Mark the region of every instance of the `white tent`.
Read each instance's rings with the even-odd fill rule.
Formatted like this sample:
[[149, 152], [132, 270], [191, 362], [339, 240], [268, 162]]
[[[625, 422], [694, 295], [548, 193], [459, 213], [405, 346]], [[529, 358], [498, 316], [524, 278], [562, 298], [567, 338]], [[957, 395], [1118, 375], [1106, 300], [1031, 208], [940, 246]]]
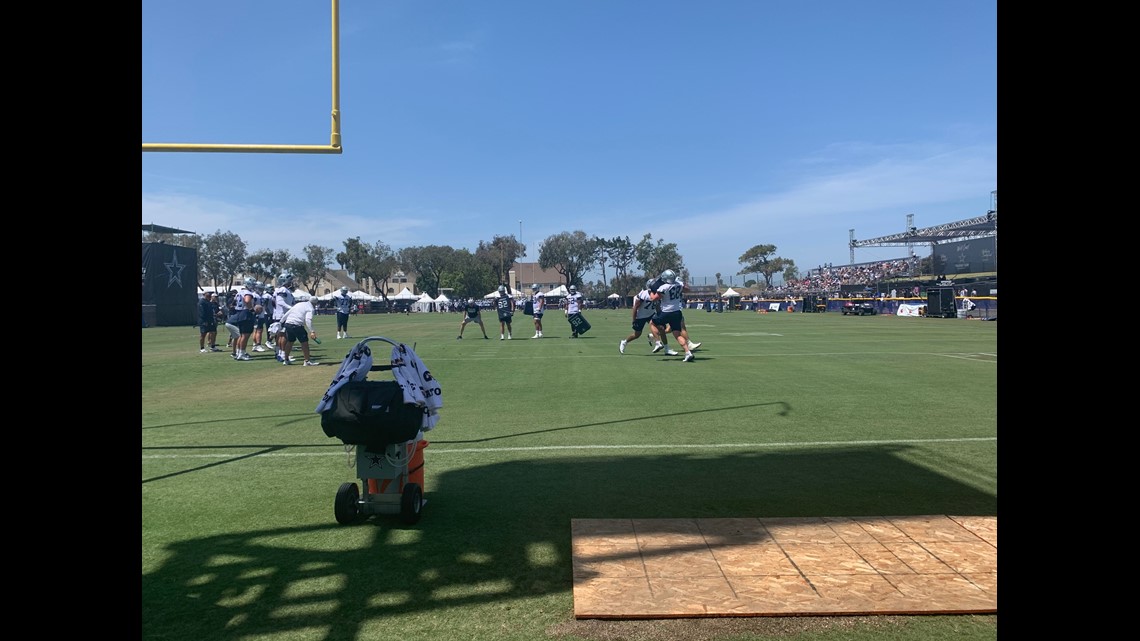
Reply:
[[406, 301], [415, 301], [420, 298], [414, 294], [406, 287], [399, 293], [395, 296], [389, 298], [389, 300]]
[[414, 307], [418, 312], [427, 312], [431, 311], [431, 307], [434, 303], [434, 299], [425, 292], [420, 295], [419, 299], [415, 302]]
[[361, 301], [371, 301], [375, 298], [373, 296], [361, 290], [355, 290], [357, 291], [350, 292], [349, 296], [354, 300]]
[[616, 293], [613, 293], [609, 295], [608, 294], [607, 299], [617, 299], [622, 297], [620, 295]]
[[336, 293], [331, 292], [326, 294], [316, 297], [316, 300], [323, 301], [330, 301], [337, 297]]
[[545, 293], [545, 296], [548, 297], [568, 296], [569, 293], [565, 285], [560, 285], [560, 286], [550, 291]]
[[741, 295], [730, 287], [720, 296], [723, 298], [741, 297]]
[[[511, 298], [524, 298], [526, 295], [518, 290], [512, 288], [509, 290]], [[485, 299], [500, 298], [498, 291], [496, 290], [484, 296]]]
[[438, 297], [434, 299], [434, 302], [439, 303], [446, 303], [451, 301], [446, 295], [441, 292]]
[[300, 301], [309, 300], [311, 296], [308, 291], [298, 288], [293, 291], [293, 296], [296, 301]]

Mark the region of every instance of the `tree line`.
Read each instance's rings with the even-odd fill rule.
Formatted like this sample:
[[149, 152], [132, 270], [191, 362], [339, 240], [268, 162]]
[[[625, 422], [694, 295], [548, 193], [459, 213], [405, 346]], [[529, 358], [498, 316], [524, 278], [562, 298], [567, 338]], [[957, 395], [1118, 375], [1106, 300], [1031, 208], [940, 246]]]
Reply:
[[[514, 235], [496, 235], [489, 241], [479, 241], [475, 250], [437, 245], [415, 246], [395, 249], [381, 240], [369, 243], [358, 236], [343, 241], [343, 251], [318, 245], [306, 245], [300, 257], [282, 249], [260, 249], [250, 253], [247, 243], [235, 233], [220, 230], [208, 235], [144, 232], [142, 242], [161, 242], [198, 250], [198, 283], [204, 287], [234, 288], [239, 274], [273, 285], [280, 274], [288, 271], [302, 288], [314, 296], [319, 283], [328, 277], [335, 262], [359, 283], [371, 282], [385, 300], [389, 282], [398, 272], [415, 273], [419, 289], [437, 297], [441, 289], [451, 289], [456, 297], [478, 297], [508, 282], [510, 268], [527, 249]], [[565, 285], [576, 285], [587, 297], [603, 297], [612, 291], [628, 297], [643, 289], [646, 279], [672, 268], [687, 282], [691, 279], [677, 245], [647, 233], [635, 244], [627, 237], [602, 238], [580, 230], [550, 235], [539, 244], [538, 266], [560, 273]], [[775, 255], [776, 245], [755, 245], [739, 257], [740, 274], [760, 274], [770, 288], [777, 272], [790, 281], [798, 277], [793, 261]], [[584, 277], [597, 269], [602, 279], [590, 283]], [[719, 285], [722, 274], [716, 274]]]

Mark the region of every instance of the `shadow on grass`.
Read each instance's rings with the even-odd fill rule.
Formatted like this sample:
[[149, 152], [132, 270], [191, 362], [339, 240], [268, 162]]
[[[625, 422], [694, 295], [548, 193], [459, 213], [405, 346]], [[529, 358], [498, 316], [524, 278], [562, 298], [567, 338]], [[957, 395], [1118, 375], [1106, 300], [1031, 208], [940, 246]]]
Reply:
[[[188, 538], [165, 546], [166, 561], [141, 578], [144, 639], [239, 639], [265, 635], [345, 641], [386, 628], [397, 637], [448, 608], [477, 618], [482, 613], [462, 607], [491, 607], [501, 618], [497, 603], [572, 591], [570, 520], [591, 519], [833, 516], [996, 515], [996, 497], [908, 461], [912, 448], [901, 444], [775, 453], [710, 454], [706, 451], [678, 452], [664, 456], [541, 458], [467, 467], [431, 477], [422, 521], [410, 527], [394, 516], [375, 516], [354, 526], [338, 526], [331, 517], [335, 487], [328, 488], [329, 524], [283, 527]], [[450, 628], [461, 634], [465, 620], [438, 620], [440, 635]], [[472, 631], [490, 622], [474, 620]], [[421, 627], [417, 636], [432, 635]]]

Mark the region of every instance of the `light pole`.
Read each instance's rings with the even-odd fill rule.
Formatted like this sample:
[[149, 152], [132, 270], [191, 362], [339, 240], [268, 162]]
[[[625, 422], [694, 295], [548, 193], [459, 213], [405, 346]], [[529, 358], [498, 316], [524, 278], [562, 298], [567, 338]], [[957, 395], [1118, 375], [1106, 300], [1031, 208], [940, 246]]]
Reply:
[[[518, 222], [519, 224], [519, 236], [518, 241], [522, 246], [522, 226], [523, 220], [520, 219]], [[525, 244], [523, 247], [523, 253], [521, 257], [525, 257], [526, 254], [525, 249]]]

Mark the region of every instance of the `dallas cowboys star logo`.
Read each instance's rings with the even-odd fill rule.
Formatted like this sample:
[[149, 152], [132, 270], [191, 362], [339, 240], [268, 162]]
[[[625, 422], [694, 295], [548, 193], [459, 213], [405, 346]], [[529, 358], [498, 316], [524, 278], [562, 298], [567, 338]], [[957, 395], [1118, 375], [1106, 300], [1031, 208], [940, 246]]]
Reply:
[[172, 262], [164, 263], [168, 271], [169, 276], [168, 287], [175, 283], [177, 283], [179, 287], [182, 287], [182, 279], [181, 281], [182, 272], [186, 265], [178, 263], [176, 251], [175, 249], [172, 253]]

